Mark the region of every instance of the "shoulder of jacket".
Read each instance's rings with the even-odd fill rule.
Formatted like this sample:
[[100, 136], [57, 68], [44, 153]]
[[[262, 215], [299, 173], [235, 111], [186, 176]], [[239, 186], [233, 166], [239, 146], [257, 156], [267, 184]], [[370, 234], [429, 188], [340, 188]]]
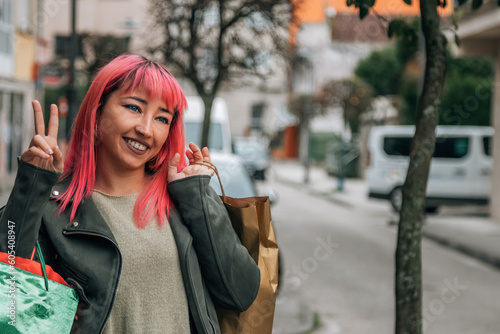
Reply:
[[[65, 180], [60, 182], [59, 182], [53, 186], [51, 193], [49, 198], [51, 202], [58, 202], [61, 196], [65, 193], [69, 186], [70, 180]], [[71, 203], [73, 199], [71, 197], [70, 201]]]

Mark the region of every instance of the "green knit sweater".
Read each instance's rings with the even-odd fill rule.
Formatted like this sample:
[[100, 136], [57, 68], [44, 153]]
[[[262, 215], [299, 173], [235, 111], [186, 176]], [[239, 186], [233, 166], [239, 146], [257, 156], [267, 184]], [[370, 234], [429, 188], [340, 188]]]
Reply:
[[180, 268], [176, 244], [169, 224], [166, 218], [163, 227], [158, 226], [157, 220], [152, 221], [143, 229], [138, 229], [133, 223], [133, 210], [138, 194], [134, 194], [119, 196], [113, 196], [94, 190], [92, 197], [99, 211], [109, 226], [118, 243], [122, 258], [122, 270], [113, 308], [104, 329], [103, 334], [135, 334], [144, 333], [179, 334], [190, 333], [189, 316], [188, 306]]

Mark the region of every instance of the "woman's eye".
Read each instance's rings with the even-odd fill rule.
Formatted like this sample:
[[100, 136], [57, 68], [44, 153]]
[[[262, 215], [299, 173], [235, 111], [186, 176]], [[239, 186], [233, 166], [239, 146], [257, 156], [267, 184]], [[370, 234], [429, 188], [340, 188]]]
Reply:
[[162, 123], [167, 124], [169, 124], [169, 120], [167, 118], [163, 117], [159, 117], [156, 119]]
[[124, 106], [134, 112], [139, 112], [140, 114], [141, 110], [138, 106], [134, 105], [126, 105]]

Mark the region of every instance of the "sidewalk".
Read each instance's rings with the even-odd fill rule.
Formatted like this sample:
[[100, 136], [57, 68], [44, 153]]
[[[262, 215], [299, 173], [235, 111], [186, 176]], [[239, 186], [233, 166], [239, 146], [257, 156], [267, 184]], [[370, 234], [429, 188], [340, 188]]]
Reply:
[[[423, 232], [424, 237], [466, 254], [500, 269], [500, 223], [488, 217], [487, 207], [470, 207], [461, 208], [443, 208], [437, 215], [427, 215], [424, 223]], [[313, 195], [319, 196], [344, 207], [355, 209], [360, 206], [368, 208], [371, 206], [380, 209], [383, 201], [368, 198], [368, 189], [366, 181], [357, 179], [345, 179], [343, 191], [337, 190], [338, 183], [337, 178], [328, 176], [324, 169], [311, 166], [308, 185], [304, 183], [305, 170], [303, 165], [296, 161], [272, 161], [270, 172], [277, 181], [289, 184]], [[279, 328], [281, 324], [289, 324], [288, 329], [301, 324], [296, 330], [278, 331], [272, 331], [277, 333], [296, 334], [310, 333], [321, 334], [325, 333], [334, 334], [341, 333], [334, 323], [330, 326], [325, 324], [317, 330], [312, 331], [314, 324], [314, 317], [313, 310], [302, 305], [300, 300], [289, 300], [290, 304], [287, 308], [280, 307], [275, 315], [275, 328]], [[399, 215], [392, 212], [392, 207], [387, 200], [388, 215], [391, 221], [397, 224]]]
[[[500, 223], [489, 217], [484, 207], [478, 207], [479, 214], [471, 214], [470, 210], [461, 214], [451, 214], [445, 211], [434, 215], [427, 215], [423, 230], [423, 236], [492, 265], [500, 268]], [[361, 204], [369, 206], [374, 205], [380, 206], [380, 200], [369, 199], [367, 185], [364, 180], [346, 178], [343, 191], [337, 191], [337, 179], [327, 175], [325, 170], [317, 167], [311, 167], [308, 185], [304, 184], [304, 167], [296, 161], [274, 161], [271, 167], [277, 180], [307, 189], [311, 194], [323, 196], [336, 203], [349, 207]]]

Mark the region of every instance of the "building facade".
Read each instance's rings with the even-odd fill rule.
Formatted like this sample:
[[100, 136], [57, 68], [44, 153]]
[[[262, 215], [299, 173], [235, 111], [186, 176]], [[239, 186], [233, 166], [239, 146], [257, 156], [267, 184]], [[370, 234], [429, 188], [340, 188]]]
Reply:
[[500, 82], [500, 9], [496, 1], [485, 1], [481, 8], [475, 11], [465, 8], [460, 8], [466, 11], [463, 17], [459, 23], [459, 27], [457, 33], [461, 41], [461, 45], [458, 52], [464, 55], [479, 55], [492, 57], [495, 61], [495, 67], [493, 91], [486, 91], [480, 87], [477, 88], [474, 96], [464, 97], [464, 101], [468, 100], [492, 98], [492, 107], [491, 114], [492, 124], [495, 129], [495, 133], [492, 147], [493, 163], [491, 179], [492, 187], [490, 202], [490, 213], [493, 218], [500, 222], [500, 204], [500, 90], [498, 86]]
[[36, 98], [36, 89], [35, 84], [37, 37], [38, 30], [37, 19], [37, 0], [0, 0], [0, 7], [0, 190], [7, 189], [12, 185], [17, 168], [17, 158], [28, 146], [34, 132], [33, 116], [31, 101]]

